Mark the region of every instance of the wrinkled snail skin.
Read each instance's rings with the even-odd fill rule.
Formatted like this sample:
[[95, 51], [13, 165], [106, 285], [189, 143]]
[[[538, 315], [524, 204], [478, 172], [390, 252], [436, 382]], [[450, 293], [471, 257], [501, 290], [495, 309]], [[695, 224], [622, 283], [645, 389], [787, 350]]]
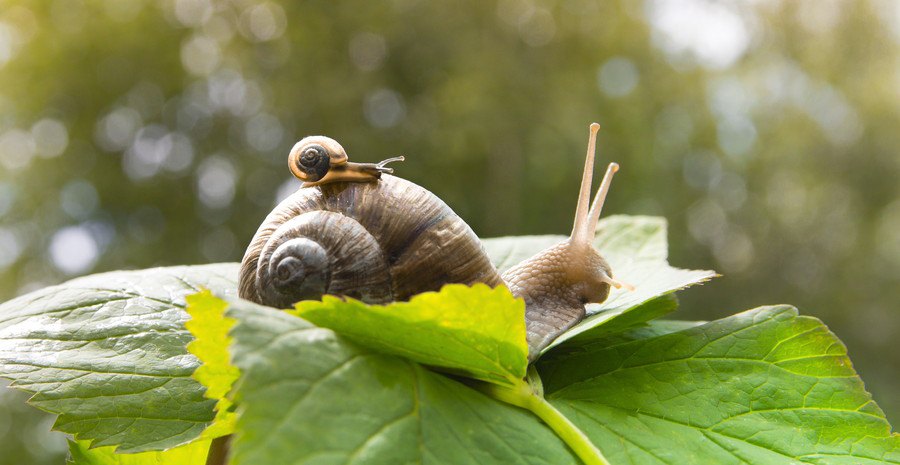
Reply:
[[421, 292], [436, 291], [448, 283], [507, 285], [514, 296], [524, 299], [529, 362], [534, 361], [551, 342], [585, 317], [585, 303], [601, 303], [608, 297], [611, 287], [631, 287], [612, 278], [611, 268], [591, 243], [610, 182], [619, 165], [611, 162], [592, 204], [590, 197], [595, 142], [599, 124], [590, 126], [590, 136], [573, 232], [568, 239], [533, 256], [500, 275], [485, 252], [480, 240], [468, 225], [434, 194], [411, 182], [386, 174], [392, 171], [384, 166], [403, 157], [392, 158], [378, 163], [349, 163], [343, 146], [324, 136], [310, 136], [297, 143], [288, 156], [292, 173], [304, 182], [304, 187], [280, 203], [263, 222], [245, 253], [240, 271], [238, 296], [265, 305], [286, 309], [301, 300], [317, 299], [326, 294], [346, 296], [375, 304], [406, 300]]
[[585, 304], [591, 302], [604, 302], [608, 296], [611, 286], [602, 280], [604, 274], [611, 277], [611, 271], [608, 264], [593, 247], [579, 247], [566, 240], [541, 252], [506, 271], [502, 278], [514, 296], [523, 298], [526, 304], [526, 338], [529, 348], [529, 361], [535, 360], [541, 351], [567, 330], [582, 320], [586, 313]]

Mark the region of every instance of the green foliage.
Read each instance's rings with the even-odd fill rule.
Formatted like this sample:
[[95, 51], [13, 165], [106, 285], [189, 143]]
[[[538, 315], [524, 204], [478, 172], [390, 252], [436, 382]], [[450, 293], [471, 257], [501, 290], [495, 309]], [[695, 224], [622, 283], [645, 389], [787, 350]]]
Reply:
[[233, 404], [227, 395], [240, 373], [237, 367], [231, 364], [229, 350], [232, 340], [227, 334], [236, 322], [224, 315], [227, 305], [222, 301], [211, 298], [212, 292], [207, 289], [200, 293], [187, 296], [186, 300], [187, 304], [186, 310], [191, 318], [184, 325], [196, 339], [187, 344], [186, 348], [189, 353], [197, 357], [201, 364], [191, 376], [206, 388], [205, 397], [217, 400], [214, 422], [204, 432], [204, 437], [209, 438], [219, 437], [233, 432], [235, 417], [231, 409]]
[[751, 464], [782, 463], [853, 464], [900, 463], [900, 436], [891, 433], [891, 427], [853, 369], [843, 344], [817, 319], [799, 316], [793, 307], [763, 307], [689, 329], [627, 342], [618, 342], [600, 338], [562, 355], [552, 352], [538, 363], [547, 399], [576, 423], [617, 464], [672, 463]]
[[363, 349], [328, 330], [315, 327], [296, 317], [244, 302], [232, 302], [227, 315], [240, 321], [231, 335], [236, 339], [232, 349], [235, 363], [241, 370], [242, 376], [236, 395], [239, 405], [238, 433], [234, 445], [234, 464], [291, 463], [357, 463], [361, 464], [452, 463], [576, 464], [575, 459], [553, 432], [526, 412], [494, 401], [459, 382], [428, 370], [408, 360]]
[[[570, 422], [615, 464], [693, 463], [697, 464], [766, 463], [900, 463], [900, 442], [853, 370], [842, 344], [816, 318], [800, 317], [792, 307], [763, 307], [710, 323], [683, 325], [665, 324], [625, 341], [600, 337], [571, 351], [551, 352], [537, 363], [546, 399], [561, 419]], [[274, 310], [234, 300], [227, 314], [238, 320], [232, 350], [243, 379], [235, 394], [241, 407], [234, 463], [305, 463], [325, 458], [336, 463], [542, 463], [559, 450], [542, 426], [541, 419], [555, 430], [554, 418], [545, 416], [531, 403], [541, 399], [541, 388], [521, 392], [502, 386], [475, 388], [498, 400], [532, 410], [538, 417], [520, 417], [470, 390], [465, 383], [444, 378], [405, 360], [362, 349], [334, 334]], [[548, 463], [570, 463], [572, 457], [554, 456]], [[556, 431], [574, 450], [578, 442]], [[495, 442], [502, 430], [504, 442]]]
[[211, 442], [207, 440], [200, 440], [164, 451], [152, 451], [130, 454], [116, 453], [114, 446], [91, 448], [87, 441], [73, 441], [69, 440], [69, 465], [190, 465], [194, 464], [201, 465], [205, 463]]
[[[900, 463], [900, 440], [853, 369], [843, 344], [817, 319], [800, 316], [791, 306], [763, 307], [709, 323], [654, 320], [677, 307], [674, 290], [710, 278], [713, 273], [676, 270], [666, 263], [665, 221], [652, 218], [615, 217], [605, 220], [596, 241], [617, 269], [659, 269], [657, 276], [638, 282], [640, 298], [623, 296], [598, 308], [585, 326], [577, 325], [527, 370], [523, 304], [502, 287], [451, 285], [400, 304], [368, 305], [354, 300], [325, 297], [322, 302], [303, 302], [290, 312], [253, 304], [234, 297], [236, 267], [232, 264], [163, 268], [89, 276], [24, 296], [0, 306], [0, 375], [13, 379], [14, 386], [34, 393], [31, 404], [60, 415], [57, 428], [75, 435], [69, 451], [76, 465], [202, 464], [212, 438], [233, 433], [231, 464], [332, 463], [548, 464], [769, 463], [851, 464]], [[502, 257], [527, 254], [547, 238], [491, 239], [487, 246], [502, 267]]]
[[80, 278], [61, 285], [46, 288], [0, 305], [0, 375], [13, 380], [12, 387], [35, 393], [29, 401], [33, 406], [60, 415], [54, 427], [81, 440], [93, 440], [93, 446], [116, 445], [121, 451], [136, 452], [169, 448], [195, 439], [212, 422], [214, 401], [203, 397], [203, 389], [191, 376], [200, 363], [185, 351], [185, 346], [192, 337], [185, 328], [185, 296], [206, 287], [233, 294], [237, 267], [231, 264], [115, 272]]
[[430, 292], [417, 295], [408, 302], [401, 302], [382, 306], [365, 304], [355, 300], [325, 296], [321, 302], [307, 301], [298, 303], [294, 313], [318, 326], [331, 329], [342, 335], [381, 352], [402, 356], [417, 362], [453, 373], [496, 383], [513, 385], [524, 377], [526, 372], [528, 349], [525, 339], [525, 304], [521, 299], [515, 299], [506, 287], [491, 288], [481, 283], [470, 288], [463, 285], [447, 285], [438, 292]]

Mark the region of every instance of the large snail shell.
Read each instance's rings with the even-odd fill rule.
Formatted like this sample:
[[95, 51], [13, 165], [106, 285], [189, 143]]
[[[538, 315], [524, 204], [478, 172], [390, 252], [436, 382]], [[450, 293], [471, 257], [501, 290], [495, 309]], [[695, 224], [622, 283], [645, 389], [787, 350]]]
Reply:
[[414, 294], [440, 289], [444, 284], [481, 282], [495, 286], [503, 283], [471, 228], [435, 195], [411, 182], [388, 175], [375, 182], [338, 182], [302, 189], [286, 199], [268, 216], [257, 232], [244, 257], [240, 271], [239, 294], [243, 298], [270, 306], [285, 308], [300, 300], [320, 298], [322, 294], [344, 295], [372, 303], [406, 300]]

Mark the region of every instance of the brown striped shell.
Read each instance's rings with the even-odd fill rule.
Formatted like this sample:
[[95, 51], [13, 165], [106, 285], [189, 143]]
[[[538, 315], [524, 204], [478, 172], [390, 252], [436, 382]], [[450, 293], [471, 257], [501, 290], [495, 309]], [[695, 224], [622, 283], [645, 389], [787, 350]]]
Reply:
[[264, 305], [285, 308], [300, 300], [317, 299], [326, 294], [349, 296], [370, 303], [384, 303], [407, 299], [418, 293], [439, 289], [446, 283], [485, 283], [492, 286], [503, 284], [499, 274], [488, 258], [478, 238], [468, 225], [441, 200], [429, 191], [411, 182], [384, 174], [379, 181], [371, 182], [338, 182], [300, 189], [277, 206], [259, 228], [244, 256], [240, 272], [239, 293], [241, 297]]

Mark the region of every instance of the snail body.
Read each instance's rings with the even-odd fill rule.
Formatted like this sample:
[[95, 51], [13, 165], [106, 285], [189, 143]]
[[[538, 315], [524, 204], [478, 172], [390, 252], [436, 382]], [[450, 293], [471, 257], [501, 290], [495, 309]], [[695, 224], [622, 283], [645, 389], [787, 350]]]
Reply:
[[611, 286], [628, 286], [613, 279], [609, 265], [591, 244], [602, 204], [617, 164], [610, 164], [592, 208], [588, 209], [597, 125], [593, 123], [573, 233], [568, 239], [499, 274], [472, 229], [445, 203], [429, 191], [413, 183], [389, 174], [388, 162], [402, 160], [401, 156], [378, 163], [350, 163], [343, 148], [334, 140], [320, 136], [307, 137], [296, 144], [289, 157], [290, 170], [305, 183], [302, 188], [279, 204], [265, 219], [247, 249], [240, 268], [239, 296], [264, 305], [285, 308], [301, 300], [318, 299], [324, 294], [343, 295], [374, 304], [408, 299], [418, 293], [438, 290], [447, 283], [507, 285], [514, 296], [525, 299], [529, 360], [533, 360], [559, 335], [585, 317], [585, 303], [605, 301]]

